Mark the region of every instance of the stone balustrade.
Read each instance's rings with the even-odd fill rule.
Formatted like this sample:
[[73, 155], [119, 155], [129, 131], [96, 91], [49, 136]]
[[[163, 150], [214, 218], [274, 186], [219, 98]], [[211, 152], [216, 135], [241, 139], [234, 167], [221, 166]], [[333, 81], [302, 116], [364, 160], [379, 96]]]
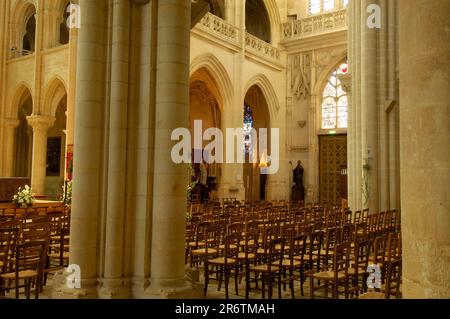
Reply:
[[220, 38], [226, 41], [234, 44], [238, 44], [238, 28], [222, 19], [221, 18], [210, 13], [207, 13], [201, 20], [198, 24], [197, 27], [209, 33], [211, 33]]
[[348, 26], [347, 15], [347, 8], [342, 10], [336, 11], [313, 16], [303, 19], [289, 22], [282, 24], [281, 32], [283, 41], [292, 40], [324, 32], [329, 32], [334, 30], [338, 31], [339, 30], [346, 29]]
[[276, 61], [280, 61], [280, 50], [268, 43], [246, 32], [245, 41], [246, 50], [251, 52], [261, 57], [262, 58]]

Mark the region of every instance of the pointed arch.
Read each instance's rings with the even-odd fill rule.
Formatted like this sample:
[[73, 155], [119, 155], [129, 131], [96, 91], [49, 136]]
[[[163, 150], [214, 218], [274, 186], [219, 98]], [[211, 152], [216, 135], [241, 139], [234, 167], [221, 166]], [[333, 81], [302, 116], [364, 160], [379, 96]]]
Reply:
[[[277, 5], [276, 0], [263, 0], [265, 6], [269, 16], [269, 18], [273, 27], [279, 25], [281, 25], [281, 19], [279, 10]], [[273, 29], [274, 32], [277, 29]]]
[[43, 103], [43, 114], [51, 116], [55, 116], [59, 104], [66, 95], [67, 97], [67, 87], [62, 79], [58, 76], [54, 76], [49, 82], [50, 83], [46, 86]]
[[21, 82], [13, 92], [15, 92], [11, 97], [9, 105], [10, 105], [9, 109], [7, 109], [6, 113], [6, 117], [11, 118], [16, 118], [18, 117], [18, 113], [21, 106], [25, 101], [26, 99], [30, 97], [32, 101], [34, 101], [33, 94], [32, 96], [32, 91], [28, 85], [27, 83]]
[[30, 18], [36, 14], [36, 0], [18, 0], [15, 5], [12, 11], [11, 20], [12, 22], [10, 31], [11, 33], [10, 37], [11, 41], [10, 46], [21, 52], [23, 51], [23, 39], [27, 32], [27, 24]]
[[317, 84], [315, 87], [314, 94], [317, 96], [321, 96], [330, 76], [336, 69], [340, 64], [344, 63], [347, 59], [347, 52], [343, 52], [335, 57], [330, 62], [319, 75], [317, 79]]
[[251, 87], [255, 86], [255, 85], [259, 87], [263, 95], [267, 102], [270, 117], [271, 121], [275, 118], [280, 108], [280, 104], [278, 98], [274, 89], [270, 81], [266, 76], [262, 74], [258, 74], [249, 80], [246, 85], [244, 90], [245, 94], [249, 91]]
[[203, 68], [209, 73], [216, 83], [220, 96], [224, 105], [231, 105], [233, 98], [233, 86], [227, 71], [218, 58], [213, 55], [208, 53], [196, 57], [191, 63], [190, 72], [190, 78], [198, 71]]

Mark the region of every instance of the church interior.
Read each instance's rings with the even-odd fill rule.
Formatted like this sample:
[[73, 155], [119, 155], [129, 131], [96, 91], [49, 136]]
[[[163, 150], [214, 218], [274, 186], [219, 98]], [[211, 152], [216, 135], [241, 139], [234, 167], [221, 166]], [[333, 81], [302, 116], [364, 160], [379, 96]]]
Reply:
[[450, 22], [450, 0], [1, 0], [0, 13], [0, 299], [450, 299]]

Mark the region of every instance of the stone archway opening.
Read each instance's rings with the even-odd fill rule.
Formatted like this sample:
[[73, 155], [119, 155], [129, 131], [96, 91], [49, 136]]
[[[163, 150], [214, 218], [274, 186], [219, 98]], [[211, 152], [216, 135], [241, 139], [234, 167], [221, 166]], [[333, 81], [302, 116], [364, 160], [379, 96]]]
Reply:
[[[268, 183], [268, 175], [261, 174], [261, 167], [266, 164], [268, 152], [271, 148], [270, 143], [270, 117], [268, 109], [268, 104], [259, 86], [253, 85], [247, 92], [245, 97], [243, 109], [244, 117], [244, 124], [243, 122], [244, 131], [246, 160], [244, 166], [244, 177], [245, 197], [246, 201], [255, 201], [266, 200], [267, 196], [267, 192], [266, 187]], [[260, 150], [256, 151], [249, 148], [252, 137], [249, 133], [253, 128], [256, 131], [258, 138], [262, 138], [260, 129], [267, 128], [267, 150]]]
[[35, 13], [33, 13], [28, 19], [26, 23], [25, 33], [22, 40], [22, 46], [23, 52], [27, 53], [29, 52], [31, 53], [35, 51], [36, 26], [36, 22]]
[[62, 14], [63, 19], [62, 20], [59, 27], [59, 43], [62, 45], [68, 44], [70, 40], [70, 30], [68, 24], [67, 26], [67, 22], [70, 17], [70, 10], [71, 4], [69, 1], [64, 7], [64, 11]]
[[65, 179], [66, 153], [66, 135], [67, 115], [66, 117], [67, 109], [67, 94], [65, 94], [59, 102], [56, 108], [54, 125], [48, 130], [47, 145], [47, 163], [46, 170], [45, 195], [54, 197], [61, 194]]
[[[192, 156], [202, 151], [212, 141], [203, 140], [201, 147], [203, 149], [196, 149], [195, 140], [195, 126], [201, 123], [202, 135], [206, 130], [216, 128], [221, 129], [222, 125], [222, 100], [216, 82], [207, 70], [203, 68], [194, 73], [191, 77], [190, 86], [190, 130], [192, 139], [191, 143], [192, 147]], [[200, 179], [201, 171], [199, 163], [193, 163], [191, 181], [199, 181], [191, 193], [191, 201], [196, 202], [217, 197], [218, 184], [220, 183], [221, 171], [221, 163], [214, 163], [207, 165], [207, 185], [209, 196], [202, 188]], [[208, 154], [206, 156], [211, 156], [216, 154]]]
[[30, 178], [31, 176], [33, 137], [33, 130], [28, 124], [27, 117], [32, 114], [33, 104], [31, 93], [26, 89], [21, 96], [19, 102], [19, 107], [17, 116], [19, 121], [19, 125], [17, 128], [15, 141], [14, 172], [14, 177]]
[[271, 24], [268, 12], [263, 0], [247, 0], [246, 3], [245, 18], [246, 24], [246, 31], [251, 34], [255, 36], [268, 43], [271, 43], [272, 38], [271, 31]]

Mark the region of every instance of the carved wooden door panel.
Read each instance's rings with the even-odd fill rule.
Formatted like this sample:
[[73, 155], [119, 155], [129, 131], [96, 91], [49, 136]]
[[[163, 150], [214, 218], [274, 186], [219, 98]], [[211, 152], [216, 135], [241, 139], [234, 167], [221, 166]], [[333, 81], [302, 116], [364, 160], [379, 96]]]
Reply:
[[341, 179], [341, 166], [347, 163], [347, 135], [335, 135], [331, 136], [319, 136], [319, 178], [320, 198], [320, 202], [324, 204], [339, 205], [341, 204], [341, 194], [343, 193]]

